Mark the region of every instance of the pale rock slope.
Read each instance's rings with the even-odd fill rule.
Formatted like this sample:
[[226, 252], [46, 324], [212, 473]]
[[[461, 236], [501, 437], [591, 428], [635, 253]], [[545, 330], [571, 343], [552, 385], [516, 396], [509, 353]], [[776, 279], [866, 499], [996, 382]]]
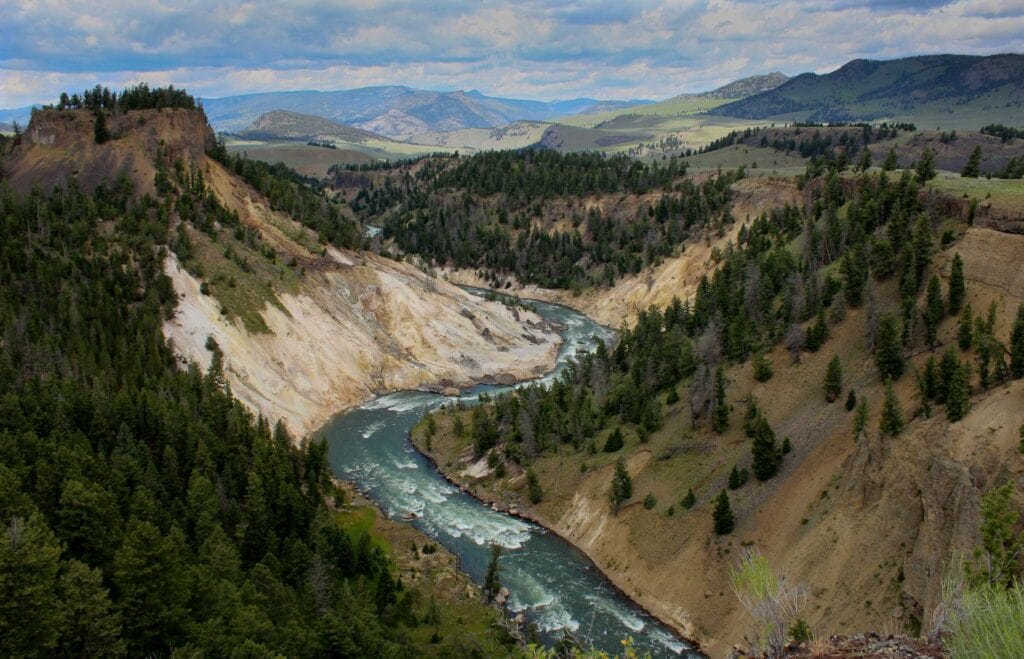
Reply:
[[[76, 183], [87, 190], [127, 176], [138, 194], [154, 194], [158, 157], [199, 169], [211, 194], [256, 233], [274, 259], [221, 231], [215, 242], [207, 233], [185, 228], [198, 257], [191, 274], [168, 249], [164, 267], [180, 299], [174, 317], [165, 322], [164, 331], [184, 363], [192, 360], [207, 368], [213, 353], [205, 347], [212, 336], [224, 353], [228, 383], [237, 397], [272, 422], [282, 419], [297, 436], [314, 431], [333, 414], [385, 391], [429, 386], [440, 389], [484, 380], [507, 381], [534, 377], [552, 368], [562, 338], [533, 313], [484, 300], [407, 264], [367, 253], [337, 250], [324, 245], [312, 231], [276, 210], [248, 184], [206, 154], [216, 141], [202, 111], [163, 109], [131, 112], [108, 119], [112, 140], [100, 145], [93, 140], [93, 116], [86, 111], [43, 111], [36, 113], [19, 148], [5, 163], [5, 182], [23, 193], [37, 185], [47, 190]], [[250, 331], [237, 314], [225, 314], [225, 302], [216, 293], [237, 284], [239, 290], [273, 290], [260, 301], [251, 303], [269, 331]], [[229, 249], [250, 266], [248, 271], [233, 271], [231, 284], [212, 283], [212, 295], [201, 294], [201, 270], [213, 274], [226, 263]]]
[[251, 334], [240, 324], [221, 316], [216, 300], [200, 293], [200, 283], [171, 256], [164, 267], [180, 297], [177, 315], [165, 324], [165, 333], [183, 357], [208, 367], [211, 353], [205, 346], [208, 335], [213, 337], [224, 351], [228, 379], [236, 396], [269, 419], [283, 419], [294, 432], [308, 433], [321, 425], [333, 414], [383, 392], [429, 385], [459, 385], [487, 379], [502, 381], [534, 377], [552, 367], [560, 340], [536, 315], [482, 300], [443, 281], [436, 280], [409, 266], [366, 254], [331, 251], [334, 268], [309, 276], [300, 293], [279, 296], [285, 311], [267, 304], [263, 316], [272, 333]]

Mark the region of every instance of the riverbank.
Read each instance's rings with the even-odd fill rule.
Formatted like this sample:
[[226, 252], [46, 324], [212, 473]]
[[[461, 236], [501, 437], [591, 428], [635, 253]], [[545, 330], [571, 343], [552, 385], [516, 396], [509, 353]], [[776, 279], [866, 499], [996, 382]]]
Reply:
[[[681, 620], [678, 615], [666, 616], [659, 613], [660, 602], [645, 596], [633, 583], [616, 572], [614, 564], [573, 541], [571, 531], [543, 511], [540, 505], [531, 504], [527, 498], [525, 471], [506, 479], [494, 478], [494, 470], [486, 466], [486, 457], [473, 461], [471, 440], [457, 436], [450, 428], [443, 428], [429, 439], [428, 422], [425, 417], [410, 432], [410, 442], [444, 479], [462, 492], [488, 506], [493, 510], [534, 523], [564, 542], [584, 557], [607, 578], [622, 596], [670, 629], [699, 656], [705, 656], [695, 628], [687, 617]], [[435, 443], [439, 437], [455, 438], [463, 441]], [[448, 416], [442, 412], [432, 416], [435, 420]], [[501, 488], [502, 484], [515, 484], [513, 489]]]
[[473, 646], [488, 656], [508, 655], [517, 643], [500, 611], [486, 602], [481, 589], [470, 577], [460, 570], [458, 558], [427, 535], [409, 524], [388, 518], [373, 501], [363, 495], [352, 483], [335, 480], [344, 494], [345, 502], [333, 511], [335, 521], [347, 531], [355, 542], [362, 533], [370, 533], [374, 543], [384, 551], [395, 565], [404, 590], [414, 590], [419, 594], [413, 598], [413, 612], [425, 623], [409, 628], [410, 638], [419, 656], [450, 656], [464, 653], [468, 648], [464, 636], [472, 636]]

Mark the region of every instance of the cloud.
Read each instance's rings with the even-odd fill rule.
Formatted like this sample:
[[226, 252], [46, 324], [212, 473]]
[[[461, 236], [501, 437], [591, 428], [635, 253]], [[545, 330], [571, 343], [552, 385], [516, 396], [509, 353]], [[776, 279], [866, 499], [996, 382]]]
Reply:
[[165, 0], [157, 4], [122, 0], [8, 0], [0, 42], [0, 108], [49, 101], [64, 89], [90, 86], [96, 82], [119, 86], [131, 81], [174, 82], [207, 97], [254, 91], [310, 88], [331, 89], [380, 84], [402, 84], [440, 89], [477, 88], [486, 93], [551, 98], [581, 95], [609, 98], [662, 97], [714, 87], [737, 77], [776, 70], [792, 73], [830, 70], [855, 57], [882, 58], [934, 52], [990, 53], [1024, 51], [1024, 0], [833, 0], [810, 7], [797, 0], [662, 0], [476, 1], [351, 0], [341, 3], [318, 0]]

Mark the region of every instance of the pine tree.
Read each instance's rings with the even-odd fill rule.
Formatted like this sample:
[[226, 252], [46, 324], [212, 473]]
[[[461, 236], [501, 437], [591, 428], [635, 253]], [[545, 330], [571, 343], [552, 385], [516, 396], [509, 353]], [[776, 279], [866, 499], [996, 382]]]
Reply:
[[724, 370], [721, 365], [716, 369], [715, 382], [715, 387], [714, 406], [712, 412], [712, 426], [714, 431], [721, 434], [727, 430], [729, 423], [729, 409], [726, 397], [726, 384]]
[[777, 444], [775, 434], [765, 418], [761, 415], [755, 423], [754, 439], [751, 446], [752, 456], [752, 470], [756, 478], [761, 481], [765, 481], [773, 477], [778, 471], [782, 461], [782, 456]]
[[58, 542], [39, 514], [33, 514], [28, 520], [18, 517], [4, 521], [0, 529], [0, 619], [0, 655], [7, 657], [47, 656], [52, 653], [61, 627], [60, 604], [56, 587], [61, 549]]
[[934, 398], [937, 403], [942, 404], [946, 403], [949, 384], [960, 364], [955, 348], [949, 347], [943, 354], [938, 363], [934, 386]]
[[894, 147], [890, 147], [886, 158], [884, 162], [882, 167], [883, 171], [890, 171], [895, 170], [898, 166], [898, 162], [896, 153]]
[[980, 162], [982, 153], [980, 145], [976, 145], [972, 151], [970, 156], [966, 164], [961, 173], [961, 177], [972, 178], [978, 178], [980, 171]]
[[958, 421], [966, 415], [970, 407], [970, 367], [966, 364], [959, 364], [947, 385], [946, 406], [948, 419], [953, 422]]
[[691, 509], [696, 502], [696, 498], [692, 488], [689, 488], [687, 493], [681, 501], [681, 506], [685, 509]]
[[735, 520], [731, 508], [728, 496], [724, 489], [716, 499], [716, 504], [713, 513], [714, 532], [718, 535], [725, 535], [730, 533], [734, 530], [735, 524]]
[[948, 301], [949, 312], [954, 315], [960, 312], [966, 293], [965, 288], [964, 263], [958, 252], [953, 257], [949, 284]]
[[540, 503], [543, 498], [543, 491], [536, 473], [531, 469], [527, 469], [526, 475], [527, 475], [528, 496], [531, 503], [536, 504]]
[[71, 560], [60, 580], [60, 593], [62, 605], [63, 622], [60, 643], [61, 655], [68, 656], [114, 657], [125, 655], [126, 649], [120, 635], [121, 626], [120, 615], [114, 610], [107, 590], [104, 586], [101, 571], [76, 560]]
[[932, 275], [929, 281], [926, 297], [925, 322], [927, 342], [929, 346], [935, 346], [937, 341], [937, 330], [940, 323], [945, 314], [947, 304], [942, 295], [941, 288], [941, 283], [936, 275]]
[[845, 407], [846, 411], [853, 411], [857, 404], [857, 397], [854, 389], [850, 389], [846, 400]]
[[632, 482], [623, 458], [619, 458], [616, 462], [610, 494], [610, 499], [613, 511], [617, 513], [622, 503], [627, 500], [632, 496]]
[[493, 600], [499, 593], [501, 589], [500, 576], [500, 568], [499, 561], [502, 551], [501, 545], [494, 543], [490, 545], [490, 556], [484, 582], [484, 592], [488, 601]]
[[828, 365], [824, 382], [824, 388], [826, 399], [830, 403], [835, 401], [841, 393], [842, 387], [842, 367], [841, 362], [838, 356], [834, 356]]
[[862, 150], [862, 154], [858, 162], [857, 169], [863, 172], [870, 168], [872, 163], [871, 153], [869, 149], [865, 148]]
[[904, 360], [900, 343], [900, 333], [897, 319], [891, 314], [885, 314], [881, 320], [876, 340], [875, 358], [877, 367], [883, 379], [897, 380], [902, 376], [904, 369]]
[[961, 350], [969, 350], [973, 344], [973, 338], [974, 322], [972, 316], [972, 309], [970, 303], [964, 306], [959, 322], [958, 329], [958, 344]]
[[914, 280], [914, 292], [920, 289], [924, 281], [924, 275], [932, 262], [933, 250], [933, 231], [927, 215], [921, 213], [914, 228], [913, 235], [913, 258]]
[[900, 404], [894, 392], [891, 381], [887, 380], [885, 384], [885, 395], [880, 422], [880, 429], [883, 436], [895, 437], [902, 431], [904, 423], [902, 409]]
[[1019, 378], [1024, 377], [1024, 303], [1018, 307], [1016, 318], [1011, 332], [1010, 345], [1010, 371], [1014, 378]]
[[603, 452], [608, 453], [615, 452], [623, 448], [624, 442], [623, 435], [619, 427], [616, 427], [606, 440], [603, 448]]
[[729, 475], [728, 486], [730, 490], [736, 490], [743, 486], [747, 482], [749, 475], [746, 469], [740, 469], [735, 464]]
[[926, 147], [923, 152], [920, 161], [916, 164], [915, 169], [918, 182], [923, 184], [935, 177], [937, 173], [935, 167], [935, 153], [931, 148]]
[[102, 111], [97, 111], [95, 116], [94, 125], [94, 139], [97, 144], [102, 144], [106, 142], [110, 139], [110, 135], [106, 123], [105, 113]]

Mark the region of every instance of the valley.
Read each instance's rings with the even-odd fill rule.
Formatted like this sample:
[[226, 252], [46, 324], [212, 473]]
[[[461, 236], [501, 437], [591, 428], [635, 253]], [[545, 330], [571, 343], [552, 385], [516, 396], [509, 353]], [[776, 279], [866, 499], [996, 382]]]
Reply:
[[[198, 98], [175, 86], [93, 87], [35, 108], [0, 133], [0, 597], [0, 654], [80, 656], [458, 656], [563, 657], [1014, 656], [1024, 556], [1024, 131], [1020, 127], [1022, 55], [996, 54], [863, 59], [795, 76], [766, 58], [763, 72], [655, 101], [549, 92], [537, 100], [384, 83], [333, 91], [262, 92]], [[1000, 629], [999, 650], [979, 653]]]

